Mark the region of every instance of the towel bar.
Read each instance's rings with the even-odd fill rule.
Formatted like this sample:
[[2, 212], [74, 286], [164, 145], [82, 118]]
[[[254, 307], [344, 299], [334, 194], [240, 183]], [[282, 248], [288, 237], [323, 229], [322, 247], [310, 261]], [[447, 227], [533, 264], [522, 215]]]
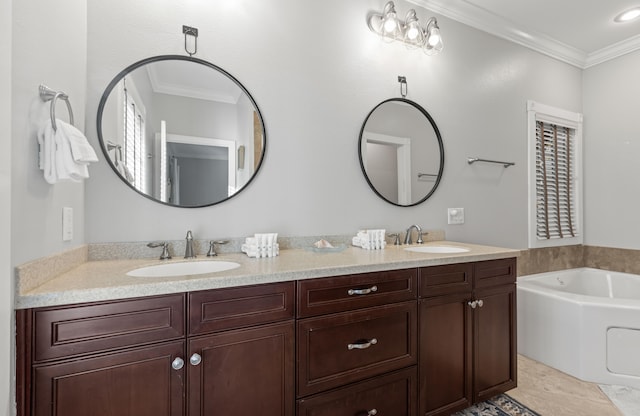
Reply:
[[39, 85], [39, 93], [40, 97], [44, 102], [51, 101], [50, 114], [51, 121], [52, 125], [54, 131], [57, 131], [55, 111], [55, 105], [58, 98], [62, 99], [66, 104], [68, 110], [69, 116], [69, 121], [71, 125], [74, 125], [74, 121], [72, 109], [70, 104], [68, 95], [61, 91], [56, 91], [48, 87], [43, 84]]
[[476, 162], [485, 162], [490, 163], [501, 164], [505, 167], [503, 168], [508, 168], [509, 166], [513, 166], [516, 164], [513, 162], [508, 162], [492, 160], [485, 159], [474, 157], [476, 158], [470, 157], [468, 157], [467, 160], [468, 164], [472, 164]]

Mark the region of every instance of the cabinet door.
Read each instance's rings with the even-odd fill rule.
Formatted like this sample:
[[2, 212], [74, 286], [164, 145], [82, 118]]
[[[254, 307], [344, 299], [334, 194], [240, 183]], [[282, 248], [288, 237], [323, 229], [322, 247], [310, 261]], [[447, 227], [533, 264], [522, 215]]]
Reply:
[[241, 416], [253, 415], [270, 416], [294, 416], [294, 324], [292, 320], [287, 322], [246, 329], [240, 329], [197, 338], [191, 338], [188, 342], [189, 357], [193, 360], [188, 364], [189, 390], [188, 403], [190, 416], [207, 415]]
[[456, 411], [471, 406], [472, 395], [472, 310], [468, 304], [472, 293], [457, 294], [420, 300], [420, 335], [419, 398], [421, 415], [450, 415]]
[[181, 340], [159, 345], [100, 356], [96, 356], [34, 367], [34, 375], [32, 391], [34, 416], [52, 416], [56, 415], [73, 416], [111, 416], [115, 415], [146, 416], [179, 416], [184, 414], [184, 368], [174, 370], [171, 365], [174, 359], [184, 357], [184, 344]]
[[474, 359], [474, 366], [475, 380], [474, 391], [476, 401], [483, 401], [495, 395], [516, 387], [517, 362], [516, 353], [516, 298], [515, 285], [511, 284], [491, 288], [475, 290], [475, 298], [483, 304], [474, 309], [474, 338], [475, 342]]

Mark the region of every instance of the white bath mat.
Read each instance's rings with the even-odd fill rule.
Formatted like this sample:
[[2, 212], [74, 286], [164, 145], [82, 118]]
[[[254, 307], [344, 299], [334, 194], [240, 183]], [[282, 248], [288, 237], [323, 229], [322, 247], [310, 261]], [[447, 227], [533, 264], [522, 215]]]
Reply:
[[640, 415], [640, 390], [625, 386], [607, 385], [600, 384], [599, 387], [609, 398], [614, 404], [621, 411], [624, 416], [635, 416]]

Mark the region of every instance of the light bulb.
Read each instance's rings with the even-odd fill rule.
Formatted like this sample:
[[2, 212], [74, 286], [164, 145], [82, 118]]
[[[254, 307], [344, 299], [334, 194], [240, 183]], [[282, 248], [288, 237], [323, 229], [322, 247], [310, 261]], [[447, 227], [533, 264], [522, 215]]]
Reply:
[[407, 31], [407, 36], [410, 40], [414, 40], [418, 37], [419, 31], [419, 30], [415, 25], [411, 25]]
[[428, 39], [428, 42], [430, 46], [434, 47], [440, 43], [441, 42], [441, 38], [439, 30], [436, 26], [435, 26], [431, 28]]
[[396, 31], [398, 26], [398, 23], [397, 18], [395, 13], [389, 13], [385, 16], [384, 27], [384, 31], [388, 33], [392, 33]]

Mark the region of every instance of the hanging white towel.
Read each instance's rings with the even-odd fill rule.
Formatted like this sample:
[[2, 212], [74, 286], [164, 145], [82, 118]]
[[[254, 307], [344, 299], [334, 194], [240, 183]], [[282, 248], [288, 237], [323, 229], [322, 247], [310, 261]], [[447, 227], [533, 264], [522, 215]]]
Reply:
[[[72, 126], [60, 120], [56, 120], [58, 130], [54, 131], [50, 120], [46, 120], [41, 126], [37, 135], [40, 147], [39, 162], [40, 167], [44, 172], [44, 178], [49, 184], [54, 184], [60, 181], [69, 181], [78, 182], [89, 177], [87, 166], [89, 162], [98, 160], [96, 155], [84, 136]], [[74, 155], [72, 147], [76, 147], [76, 157]]]
[[76, 163], [82, 163], [87, 164], [91, 162], [97, 162], [98, 160], [97, 155], [82, 132], [72, 125], [58, 119], [56, 121], [57, 128], [68, 139], [73, 159]]
[[86, 163], [78, 163], [74, 161], [72, 154], [70, 143], [64, 131], [59, 127], [54, 133], [54, 137], [56, 146], [55, 161], [56, 172], [58, 181], [63, 181], [67, 180], [71, 181], [78, 182], [89, 177], [88, 169]]

